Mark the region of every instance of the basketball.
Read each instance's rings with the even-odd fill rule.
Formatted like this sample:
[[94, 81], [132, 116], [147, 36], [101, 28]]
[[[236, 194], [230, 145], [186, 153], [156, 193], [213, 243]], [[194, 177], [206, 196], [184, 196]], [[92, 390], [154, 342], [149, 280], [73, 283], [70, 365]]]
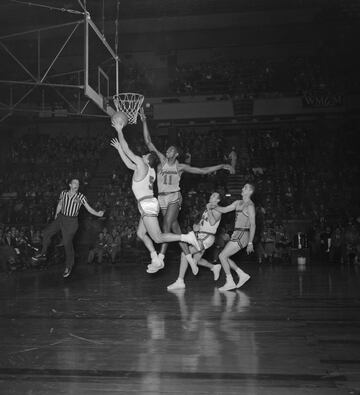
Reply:
[[128, 118], [126, 114], [124, 112], [118, 111], [119, 112], [115, 112], [112, 116], [111, 119], [113, 123], [119, 123], [124, 127], [126, 126], [128, 122]]

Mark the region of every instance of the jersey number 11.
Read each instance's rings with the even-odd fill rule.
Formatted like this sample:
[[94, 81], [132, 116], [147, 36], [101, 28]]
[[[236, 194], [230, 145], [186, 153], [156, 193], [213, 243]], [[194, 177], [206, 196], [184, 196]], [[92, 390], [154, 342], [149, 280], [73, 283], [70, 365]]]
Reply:
[[166, 175], [168, 174], [164, 175], [164, 184], [167, 185], [172, 185], [172, 175]]

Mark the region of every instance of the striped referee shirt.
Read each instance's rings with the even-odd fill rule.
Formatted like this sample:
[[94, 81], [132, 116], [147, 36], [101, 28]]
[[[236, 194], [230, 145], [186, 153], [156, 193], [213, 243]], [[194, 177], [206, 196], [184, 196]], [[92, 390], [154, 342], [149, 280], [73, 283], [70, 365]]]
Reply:
[[87, 201], [86, 197], [81, 193], [78, 192], [72, 196], [70, 195], [70, 191], [62, 191], [60, 194], [59, 200], [61, 201], [61, 208], [60, 213], [66, 216], [70, 216], [74, 217], [78, 216], [81, 205], [85, 204]]

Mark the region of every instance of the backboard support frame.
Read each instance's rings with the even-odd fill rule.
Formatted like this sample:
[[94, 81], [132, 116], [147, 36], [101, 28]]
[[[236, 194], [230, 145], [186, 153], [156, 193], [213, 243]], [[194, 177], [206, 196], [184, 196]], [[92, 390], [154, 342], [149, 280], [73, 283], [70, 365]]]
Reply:
[[[100, 92], [100, 84], [98, 84], [98, 92], [89, 85], [89, 29], [92, 29], [101, 41], [104, 46], [115, 63], [116, 87], [116, 92], [118, 95], [119, 79], [119, 58], [107, 41], [105, 37], [100, 31], [92, 20], [88, 12], [83, 12], [84, 18], [76, 21], [34, 29], [14, 33], [0, 36], [0, 48], [9, 55], [9, 59], [21, 68], [26, 77], [18, 80], [13, 78], [5, 79], [0, 79], [0, 85], [9, 87], [9, 91], [6, 100], [1, 97], [0, 110], [0, 123], [4, 121], [16, 113], [41, 113], [47, 105], [52, 105], [44, 101], [39, 108], [32, 108], [19, 107], [22, 102], [37, 88], [48, 89], [55, 91], [57, 95], [69, 108], [68, 112], [69, 116], [104, 117], [108, 117], [115, 113], [114, 109], [109, 103], [108, 97]], [[81, 24], [84, 24], [84, 35], [83, 40], [84, 50], [82, 67], [80, 69], [52, 74], [53, 66], [61, 56], [64, 49], [72, 39]], [[68, 27], [74, 26], [70, 33], [65, 36], [61, 46], [55, 55], [51, 60], [45, 71], [41, 74], [42, 59], [41, 59], [42, 35], [48, 31]], [[26, 60], [21, 58], [6, 46], [6, 40], [11, 39], [28, 39], [27, 35], [35, 35], [35, 43], [34, 47], [36, 52], [36, 73], [31, 72]], [[56, 77], [67, 76], [71, 74], [74, 75], [77, 82], [73, 84], [57, 82], [57, 83], [52, 82], [51, 78]], [[65, 88], [74, 89], [76, 93], [77, 99], [75, 103], [70, 101], [60, 92], [59, 88]], [[90, 101], [94, 102], [105, 114], [104, 115], [88, 113], [83, 113]], [[15, 88], [22, 91], [21, 96], [13, 100]], [[101, 69], [101, 76], [106, 79], [109, 86], [109, 76]], [[81, 101], [81, 91], [88, 99], [84, 105]]]
[[[119, 84], [119, 57], [113, 50], [106, 40], [105, 36], [102, 34], [95, 24], [91, 19], [89, 14], [87, 13], [84, 20], [84, 70], [85, 68], [84, 77], [84, 92], [87, 97], [93, 101], [96, 105], [110, 116], [112, 116], [115, 112], [114, 108], [110, 105], [109, 106], [108, 95], [103, 95], [100, 91], [100, 85], [98, 82], [98, 93], [89, 85], [89, 29], [92, 29], [93, 31], [103, 43], [108, 52], [111, 56], [115, 62], [116, 72], [116, 94], [118, 94]], [[106, 77], [109, 82], [109, 79], [105, 72], [102, 70], [102, 75]]]

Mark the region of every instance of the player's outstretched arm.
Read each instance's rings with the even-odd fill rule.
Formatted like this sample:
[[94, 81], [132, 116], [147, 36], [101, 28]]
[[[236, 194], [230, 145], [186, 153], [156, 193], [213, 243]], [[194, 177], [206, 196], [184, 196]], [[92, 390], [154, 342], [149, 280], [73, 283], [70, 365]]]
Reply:
[[118, 134], [118, 139], [121, 147], [126, 156], [136, 165], [137, 165], [141, 162], [142, 163], [143, 161], [141, 157], [134, 154], [129, 147], [124, 137], [122, 129], [123, 127], [121, 123], [119, 122], [114, 121], [113, 120], [112, 125], [116, 130]]
[[236, 206], [238, 202], [239, 201], [234, 201], [233, 203], [229, 205], [224, 207], [218, 206], [215, 207], [214, 210], [219, 212], [219, 213], [223, 214], [236, 210]]
[[151, 138], [147, 123], [146, 118], [143, 107], [140, 110], [140, 118], [143, 124], [143, 134], [145, 142], [146, 145], [149, 150], [150, 151], [154, 151], [157, 155], [161, 163], [165, 162], [166, 160], [165, 156], [156, 148], [151, 139]]
[[203, 168], [193, 167], [189, 165], [183, 164], [179, 164], [179, 170], [185, 172], [196, 174], [204, 175], [212, 173], [222, 169], [227, 170], [232, 173], [234, 171], [231, 165], [226, 164], [222, 164], [214, 166], [206, 167]]
[[118, 139], [114, 138], [113, 138], [110, 143], [118, 152], [125, 165], [130, 169], [133, 170], [135, 170], [136, 166], [126, 155], [124, 152]]
[[88, 212], [95, 216], [100, 217], [102, 217], [104, 215], [104, 211], [97, 211], [92, 208], [87, 202], [84, 202], [84, 206]]

